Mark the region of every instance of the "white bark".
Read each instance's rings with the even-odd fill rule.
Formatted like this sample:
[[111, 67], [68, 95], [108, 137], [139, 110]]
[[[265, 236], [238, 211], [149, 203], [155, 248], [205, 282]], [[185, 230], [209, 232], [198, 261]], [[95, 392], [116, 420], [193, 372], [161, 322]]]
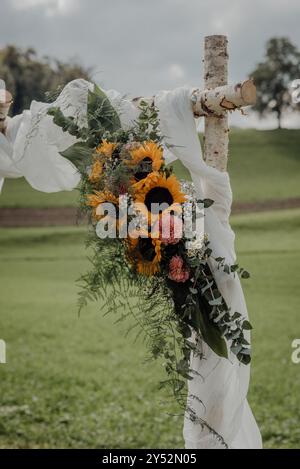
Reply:
[[221, 86], [214, 89], [198, 90], [200, 89], [194, 90], [192, 95], [193, 109], [195, 117], [208, 116], [214, 116], [219, 117], [224, 115], [226, 111], [231, 111], [249, 105], [254, 104], [256, 99], [256, 89], [252, 80], [246, 80], [246, 81], [232, 85]]
[[[227, 167], [228, 147], [228, 131], [229, 133], [227, 112], [225, 112], [217, 117], [208, 115], [205, 119], [204, 150], [204, 157], [207, 164], [221, 171], [226, 171]], [[225, 87], [227, 84], [227, 67], [228, 63], [227, 44], [227, 36], [215, 35], [205, 37], [204, 52], [204, 81], [205, 89], [211, 89], [219, 87]]]

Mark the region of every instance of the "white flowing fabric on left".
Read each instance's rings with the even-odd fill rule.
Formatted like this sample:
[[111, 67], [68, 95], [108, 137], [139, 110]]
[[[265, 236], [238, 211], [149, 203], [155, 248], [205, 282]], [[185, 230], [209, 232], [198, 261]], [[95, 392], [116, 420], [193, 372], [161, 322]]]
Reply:
[[[84, 127], [87, 122], [87, 102], [88, 90], [93, 90], [95, 85], [79, 78], [67, 84], [54, 102], [50, 103], [32, 102], [30, 109], [25, 111], [20, 115], [8, 119], [6, 135], [0, 134], [0, 191], [5, 178], [17, 178], [23, 176], [34, 189], [45, 192], [71, 191], [79, 182], [80, 176], [75, 167], [71, 162], [61, 156], [60, 152], [76, 142], [76, 138], [65, 132], [53, 123], [53, 118], [46, 113], [52, 107], [59, 107], [65, 116], [74, 116], [79, 127]], [[129, 126], [136, 117], [138, 112], [130, 101], [125, 99], [121, 94], [113, 90], [108, 90], [106, 93], [113, 105], [119, 113], [123, 127]]]

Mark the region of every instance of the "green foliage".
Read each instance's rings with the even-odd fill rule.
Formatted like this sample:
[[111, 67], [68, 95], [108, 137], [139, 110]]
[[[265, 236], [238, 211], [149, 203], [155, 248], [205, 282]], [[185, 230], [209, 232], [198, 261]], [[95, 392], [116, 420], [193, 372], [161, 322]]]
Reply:
[[[159, 388], [171, 392], [176, 400], [183, 415], [186, 409], [187, 396], [186, 385], [186, 380], [191, 380], [195, 371], [190, 366], [190, 353], [201, 354], [196, 344], [191, 339], [191, 327], [198, 332], [217, 354], [227, 358], [227, 344], [220, 334], [220, 328], [212, 325], [206, 312], [200, 311], [199, 307], [192, 309], [182, 308], [179, 315], [172, 294], [172, 289], [168, 286], [162, 276], [147, 277], [135, 274], [129, 267], [120, 243], [115, 239], [99, 239], [91, 230], [88, 245], [93, 250], [93, 254], [89, 259], [93, 267], [87, 274], [82, 275], [79, 281], [80, 289], [78, 305], [79, 311], [88, 306], [90, 301], [100, 301], [103, 315], [114, 315], [116, 324], [125, 321], [131, 323], [126, 334], [135, 332], [136, 339], [142, 336], [148, 351], [148, 361], [162, 360], [167, 377], [161, 380]], [[226, 448], [226, 443], [219, 434], [194, 412], [190, 406], [187, 410], [191, 419], [196, 420], [199, 425], [207, 427]], [[196, 299], [199, 293], [195, 288]], [[191, 310], [192, 319], [188, 316]]]
[[153, 103], [150, 104], [143, 100], [139, 104], [140, 113], [138, 119], [138, 125], [134, 134], [137, 141], [143, 141], [149, 139], [155, 141], [161, 141], [161, 135], [159, 130], [158, 111], [155, 107]]
[[[80, 128], [77, 124], [75, 118], [71, 116], [69, 117], [64, 115], [60, 108], [53, 106], [48, 111], [48, 115], [53, 116], [53, 121], [57, 126], [61, 127], [64, 132], [67, 132], [71, 135], [79, 139], [81, 138], [83, 139], [87, 137], [87, 128]], [[69, 157], [65, 155], [65, 157], [69, 159]], [[70, 153], [65, 152], [66, 155]], [[82, 148], [81, 146], [77, 149]], [[73, 147], [76, 148], [78, 147]]]
[[94, 91], [88, 91], [87, 116], [87, 127], [78, 127], [75, 117], [66, 117], [58, 107], [53, 107], [49, 109], [48, 114], [53, 117], [53, 122], [64, 131], [77, 138], [83, 140], [79, 143], [76, 143], [60, 154], [70, 160], [76, 165], [81, 161], [83, 170], [87, 163], [87, 157], [90, 157], [92, 151], [105, 137], [121, 130], [121, 123], [118, 115], [107, 97], [97, 85], [94, 85]]
[[232, 312], [226, 303], [221, 293], [218, 289], [213, 276], [208, 266], [207, 261], [211, 258], [217, 262], [218, 268], [223, 270], [228, 275], [234, 275], [238, 274], [243, 278], [249, 278], [251, 275], [237, 264], [231, 265], [226, 264], [224, 258], [214, 258], [208, 242], [207, 241], [205, 252], [206, 257], [203, 259], [192, 259], [192, 265], [197, 267], [194, 284], [195, 288], [190, 288], [189, 301], [188, 305], [189, 309], [192, 313], [193, 326], [198, 329], [203, 339], [217, 355], [228, 359], [227, 345], [231, 352], [235, 354], [240, 362], [246, 365], [251, 361], [251, 354], [250, 345], [244, 337], [244, 330], [246, 330], [246, 324], [251, 328], [250, 322], [244, 320], [240, 312]]
[[278, 120], [278, 127], [281, 127], [281, 120], [283, 112], [294, 107], [291, 101], [290, 87], [292, 80], [300, 78], [300, 52], [295, 45], [291, 43], [289, 39], [285, 37], [274, 37], [269, 40], [266, 45], [266, 52], [264, 62], [259, 63], [254, 71], [250, 75], [254, 80], [257, 87], [257, 101], [254, 107], [261, 116], [270, 113], [275, 113]]
[[116, 111], [103, 91], [96, 85], [94, 85], [94, 91], [88, 91], [87, 114], [87, 127], [79, 127], [74, 117], [69, 117], [64, 115], [59, 107], [53, 107], [49, 109], [48, 114], [53, 117], [53, 122], [64, 131], [81, 140], [62, 152], [61, 155], [71, 161], [79, 170], [84, 177], [86, 173], [87, 168], [92, 164], [92, 156], [96, 146], [104, 139], [110, 136], [112, 141], [116, 140], [120, 132], [122, 133], [121, 125], [119, 117]]
[[199, 322], [199, 328], [202, 337], [205, 343], [219, 356], [224, 358], [228, 358], [227, 344], [224, 338], [220, 334], [219, 329], [215, 326], [212, 327], [210, 320], [206, 314], [197, 314], [197, 318]]
[[114, 133], [121, 129], [121, 125], [119, 117], [116, 111], [111, 104], [108, 98], [102, 90], [95, 84], [93, 92], [89, 91], [88, 98], [87, 118], [89, 133], [87, 139], [88, 143], [91, 147], [95, 147], [107, 135]]
[[90, 161], [92, 156], [93, 150], [86, 146], [84, 142], [77, 142], [64, 151], [60, 152], [62, 156], [75, 164], [75, 165], [80, 163], [79, 162], [85, 161]]
[[[162, 387], [170, 386], [174, 396], [184, 412], [187, 399], [185, 381], [191, 379], [196, 371], [190, 368], [190, 353], [203, 357], [196, 340], [191, 340], [192, 332], [208, 344], [215, 353], [223, 358], [228, 359], [228, 346], [242, 364], [248, 364], [251, 358], [249, 344], [244, 337], [243, 318], [238, 312], [232, 314], [217, 286], [208, 264], [212, 251], [207, 240], [202, 249], [189, 253], [186, 247], [184, 238], [174, 246], [161, 246], [162, 257], [159, 272], [149, 277], [137, 273], [135, 262], [129, 260], [128, 246], [123, 239], [115, 238], [98, 239], [93, 210], [86, 202], [88, 195], [100, 190], [107, 191], [117, 197], [119, 197], [122, 178], [126, 180], [125, 191], [131, 197], [131, 179], [135, 173], [126, 162], [130, 156], [126, 144], [133, 145], [151, 140], [158, 143], [162, 140], [159, 128], [158, 113], [153, 103], [140, 102], [140, 115], [130, 130], [122, 130], [119, 118], [107, 97], [99, 88], [95, 87], [94, 92], [89, 92], [87, 107], [87, 128], [80, 130], [74, 120], [64, 116], [59, 109], [53, 108], [50, 113], [53, 117], [55, 123], [65, 131], [71, 130], [78, 138], [83, 131], [82, 140], [61, 154], [74, 163], [81, 173], [80, 195], [81, 207], [88, 214], [91, 225], [91, 234], [88, 244], [93, 247], [92, 270], [80, 278], [81, 290], [79, 296], [79, 311], [92, 300], [101, 300], [108, 314], [120, 312], [119, 321], [127, 317], [128, 313], [124, 314], [124, 310], [129, 311], [134, 319], [134, 327], [139, 327], [144, 334], [152, 359], [163, 358], [167, 378], [161, 383]], [[189, 273], [185, 282], [178, 287], [178, 283], [170, 278], [169, 265], [174, 255], [178, 256]], [[99, 146], [103, 140], [116, 143], [109, 158], [105, 157], [101, 161], [101, 151]], [[101, 164], [101, 177], [94, 181], [89, 179], [92, 157]], [[237, 270], [241, 275], [245, 272], [237, 265], [231, 266], [225, 265], [225, 259], [218, 259], [219, 265], [226, 273], [234, 275]], [[207, 208], [214, 204], [212, 199], [194, 200], [194, 215], [197, 201]], [[205, 421], [200, 419], [199, 424], [208, 428], [226, 446], [222, 438]], [[190, 414], [193, 419], [199, 419], [191, 407]], [[152, 164], [149, 169], [144, 168], [145, 174], [152, 172]], [[129, 298], [137, 300], [134, 306], [129, 302]], [[172, 172], [163, 166], [163, 171]], [[136, 172], [142, 169], [137, 167]]]

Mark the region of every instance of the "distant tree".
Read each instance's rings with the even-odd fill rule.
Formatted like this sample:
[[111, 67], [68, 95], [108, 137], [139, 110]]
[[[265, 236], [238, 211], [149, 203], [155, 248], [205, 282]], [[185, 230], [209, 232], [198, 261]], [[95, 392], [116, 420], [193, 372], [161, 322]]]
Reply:
[[257, 101], [254, 109], [262, 116], [271, 113], [275, 113], [278, 121], [278, 128], [281, 128], [281, 122], [284, 111], [291, 109], [299, 110], [299, 106], [292, 103], [291, 91], [290, 87], [293, 80], [300, 78], [300, 52], [295, 45], [290, 42], [288, 38], [284, 37], [274, 37], [269, 40], [266, 45], [266, 50], [264, 62], [259, 63], [254, 71], [250, 75], [254, 80], [257, 87]]
[[33, 99], [42, 101], [45, 100], [45, 94], [49, 91], [54, 91], [58, 88], [63, 86], [68, 82], [76, 78], [81, 78], [90, 79], [91, 69], [87, 69], [76, 62], [63, 62], [46, 57], [40, 59], [34, 49], [30, 48], [23, 50], [10, 45], [0, 51], [0, 78], [5, 80], [7, 89], [13, 94], [14, 100], [12, 108], [12, 114], [16, 114], [21, 112], [28, 107]]

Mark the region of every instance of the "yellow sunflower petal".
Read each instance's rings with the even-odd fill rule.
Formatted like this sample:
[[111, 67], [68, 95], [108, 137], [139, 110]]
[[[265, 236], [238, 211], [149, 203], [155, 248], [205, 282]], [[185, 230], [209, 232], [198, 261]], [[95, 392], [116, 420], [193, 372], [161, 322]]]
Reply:
[[159, 180], [160, 176], [160, 174], [156, 171], [149, 173], [147, 177], [139, 181], [135, 182], [133, 180], [132, 186], [134, 190], [134, 192], [138, 193], [143, 191], [146, 190], [154, 183]]
[[87, 195], [87, 205], [93, 208], [93, 217], [95, 220], [103, 218], [101, 216], [97, 215], [97, 207], [101, 204], [108, 202], [114, 204], [116, 207], [118, 204], [118, 198], [113, 194], [109, 191], [106, 190], [102, 191], [96, 191], [92, 194]]
[[[143, 275], [147, 276], [151, 276], [155, 274], [160, 271], [161, 249], [161, 241], [148, 238], [127, 238], [128, 249], [127, 256], [130, 263], [136, 268], [137, 272]], [[141, 251], [140, 246], [141, 239], [145, 239], [151, 243], [154, 249], [154, 257], [150, 260], [144, 257]]]
[[107, 140], [103, 140], [100, 145], [96, 148], [96, 153], [101, 154], [109, 158], [111, 157], [113, 152], [117, 145], [116, 143], [108, 142]]
[[154, 142], [152, 141], [146, 141], [140, 146], [130, 151], [131, 159], [126, 161], [129, 166], [135, 166], [142, 162], [143, 160], [147, 159], [151, 160], [152, 166], [153, 171], [159, 171], [163, 163], [163, 149]]
[[95, 183], [99, 182], [101, 178], [101, 176], [103, 172], [103, 164], [98, 158], [94, 158], [94, 161], [92, 167], [91, 173], [89, 177], [90, 182]]
[[181, 192], [180, 183], [174, 174], [168, 177], [159, 174], [159, 177], [151, 178], [141, 191], [135, 191], [135, 201], [138, 205], [140, 210], [145, 214], [148, 213], [152, 217], [159, 216], [153, 209], [151, 212], [151, 204], [155, 203], [162, 204], [168, 204], [168, 208], [164, 209], [163, 212], [168, 211], [173, 211], [178, 212], [181, 208], [181, 204], [185, 202], [186, 198], [185, 194]]

